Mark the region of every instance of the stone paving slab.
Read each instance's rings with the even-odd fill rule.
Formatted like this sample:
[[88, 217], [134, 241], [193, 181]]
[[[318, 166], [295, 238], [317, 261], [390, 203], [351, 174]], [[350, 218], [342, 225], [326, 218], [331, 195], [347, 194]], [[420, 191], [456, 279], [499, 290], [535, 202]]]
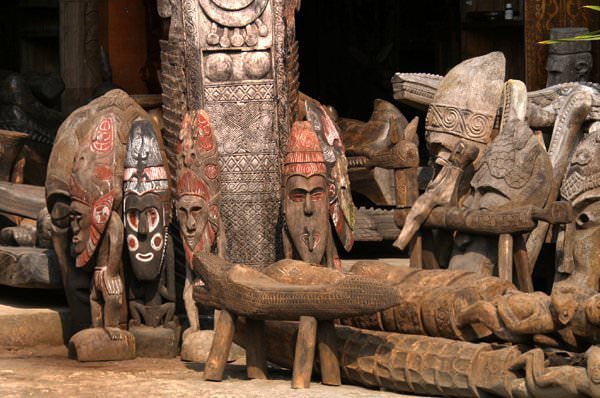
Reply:
[[80, 363], [66, 358], [66, 349], [61, 347], [18, 350], [8, 350], [0, 351], [0, 396], [7, 397], [40, 396], [49, 397], [171, 397], [256, 398], [260, 397], [275, 398], [340, 398], [344, 397], [353, 398], [373, 397], [380, 398], [400, 398], [409, 396], [390, 392], [377, 391], [355, 386], [329, 387], [314, 381], [309, 389], [299, 390], [291, 390], [290, 385], [291, 371], [276, 369], [270, 369], [271, 380], [254, 380], [250, 381], [245, 379], [245, 367], [242, 362], [227, 365], [224, 382], [208, 382], [202, 380], [204, 364], [183, 362], [178, 359], [154, 359], [140, 358], [130, 361], [94, 363]]

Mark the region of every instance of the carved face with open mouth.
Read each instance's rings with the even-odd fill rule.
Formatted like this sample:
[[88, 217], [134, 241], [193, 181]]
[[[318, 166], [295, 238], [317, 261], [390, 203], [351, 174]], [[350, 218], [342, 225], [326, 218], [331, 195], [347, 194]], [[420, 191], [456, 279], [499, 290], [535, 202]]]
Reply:
[[290, 238], [298, 254], [303, 261], [318, 264], [322, 262], [328, 242], [329, 217], [327, 186], [326, 179], [321, 175], [314, 175], [308, 178], [300, 175], [294, 175], [287, 179], [285, 201], [285, 218]]
[[156, 194], [147, 194], [140, 196], [132, 195], [126, 198], [125, 205], [125, 219], [126, 241], [134, 273], [139, 280], [147, 280], [155, 278], [160, 272], [163, 255], [166, 242], [166, 229], [164, 223], [164, 216], [161, 204]]
[[71, 253], [75, 258], [82, 253], [85, 249], [89, 239], [89, 232], [91, 224], [91, 211], [89, 206], [77, 201], [73, 201], [71, 205], [71, 212], [70, 216], [71, 222], [71, 229], [73, 233], [71, 248]]

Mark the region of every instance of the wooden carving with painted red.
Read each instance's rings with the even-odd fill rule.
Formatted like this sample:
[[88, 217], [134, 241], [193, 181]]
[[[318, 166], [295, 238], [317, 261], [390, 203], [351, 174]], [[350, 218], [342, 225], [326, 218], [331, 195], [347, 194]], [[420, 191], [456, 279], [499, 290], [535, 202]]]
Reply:
[[220, 187], [217, 147], [211, 124], [206, 111], [200, 110], [186, 113], [179, 133], [176, 158], [177, 172], [176, 195], [176, 212], [187, 263], [184, 291], [184, 299], [186, 310], [190, 323], [190, 328], [186, 330], [183, 337], [182, 358], [189, 360], [197, 360], [196, 354], [200, 355], [195, 347], [192, 335], [200, 329], [197, 303], [192, 299], [192, 289], [194, 284], [205, 283], [193, 275], [190, 264], [195, 253], [211, 253], [223, 255], [224, 233], [221, 223], [219, 207]]

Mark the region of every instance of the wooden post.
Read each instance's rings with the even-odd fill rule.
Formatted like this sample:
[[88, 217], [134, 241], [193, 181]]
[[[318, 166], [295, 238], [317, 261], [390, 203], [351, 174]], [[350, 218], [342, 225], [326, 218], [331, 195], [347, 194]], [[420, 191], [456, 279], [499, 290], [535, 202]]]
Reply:
[[529, 269], [529, 260], [526, 247], [526, 243], [522, 234], [517, 234], [514, 238], [514, 262], [520, 291], [529, 293], [534, 291], [532, 279]]
[[334, 322], [330, 320], [326, 321], [319, 321], [318, 323], [317, 338], [322, 384], [336, 386], [341, 385], [340, 364], [338, 358], [336, 342], [336, 338]]
[[409, 248], [410, 262], [409, 261], [410, 268], [421, 269], [423, 268], [423, 262], [422, 241], [422, 237], [421, 232], [417, 232], [414, 236], [409, 244]]
[[235, 327], [235, 319], [228, 311], [222, 310], [218, 312], [218, 317], [216, 321], [215, 332], [214, 338], [204, 371], [204, 376], [205, 380], [216, 381], [222, 381], [224, 370], [232, 343]]
[[513, 238], [511, 234], [500, 234], [498, 242], [498, 274], [499, 278], [512, 282], [512, 271], [513, 249]]
[[[395, 169], [394, 171], [396, 194], [396, 209], [409, 209], [414, 203], [419, 196], [418, 175], [418, 168], [407, 168], [405, 169]], [[410, 256], [410, 268], [422, 268], [423, 263], [422, 258], [422, 242], [420, 233], [417, 232], [409, 245], [408, 251]]]
[[267, 369], [266, 350], [264, 330], [265, 325], [264, 321], [259, 320], [247, 319], [247, 329], [246, 333], [247, 337], [246, 356], [247, 375], [249, 379], [267, 379]]
[[302, 316], [300, 319], [295, 351], [293, 368], [292, 387], [296, 389], [305, 388], [309, 388], [311, 378], [315, 352], [317, 329], [317, 322], [314, 317]]

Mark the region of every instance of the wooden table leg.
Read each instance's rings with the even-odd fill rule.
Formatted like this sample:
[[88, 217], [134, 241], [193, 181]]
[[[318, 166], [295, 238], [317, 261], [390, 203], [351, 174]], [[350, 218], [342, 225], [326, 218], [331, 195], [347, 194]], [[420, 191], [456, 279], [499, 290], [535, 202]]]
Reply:
[[264, 321], [259, 320], [247, 319], [247, 336], [246, 357], [247, 375], [249, 379], [267, 379], [267, 367], [266, 350], [264, 329], [265, 325]]
[[293, 366], [292, 387], [296, 389], [303, 388], [309, 388], [312, 372], [315, 352], [317, 329], [317, 322], [314, 317], [302, 316], [300, 319]]
[[224, 370], [229, 354], [235, 330], [235, 318], [227, 311], [222, 310], [218, 311], [215, 328], [215, 334], [207, 361], [204, 370], [204, 376], [205, 380], [216, 381], [222, 381]]
[[512, 282], [513, 280], [512, 274], [513, 262], [512, 264], [513, 256], [513, 238], [511, 234], [500, 234], [498, 242], [498, 274], [499, 278]]
[[335, 328], [333, 321], [330, 320], [326, 321], [318, 321], [317, 338], [317, 343], [319, 355], [321, 374], [322, 384], [336, 386], [341, 385], [341, 381], [340, 366], [338, 357]]
[[417, 232], [412, 239], [409, 244], [409, 248], [410, 262], [409, 261], [410, 268], [418, 269], [422, 269], [423, 267], [422, 239], [421, 233]]

